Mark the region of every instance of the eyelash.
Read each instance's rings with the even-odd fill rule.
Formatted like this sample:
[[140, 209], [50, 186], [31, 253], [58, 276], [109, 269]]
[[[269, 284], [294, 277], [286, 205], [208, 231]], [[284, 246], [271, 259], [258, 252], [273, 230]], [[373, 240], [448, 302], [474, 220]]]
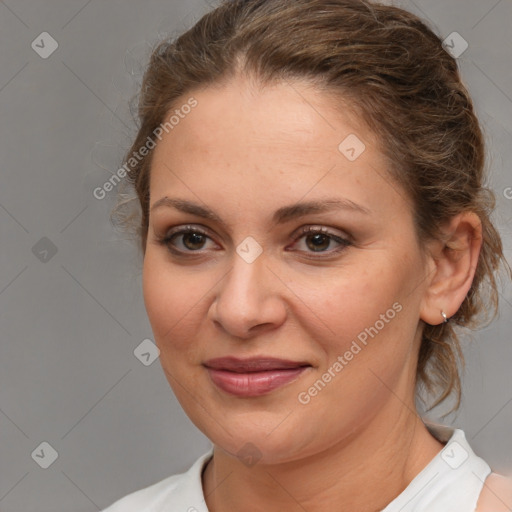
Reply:
[[[339, 248], [329, 251], [319, 251], [317, 252], [311, 251], [310, 254], [325, 254], [329, 256], [341, 252], [349, 246], [354, 244], [348, 239], [337, 236], [325, 228], [321, 227], [307, 226], [300, 229], [299, 233], [291, 236], [294, 243], [307, 235], [315, 235], [319, 234], [327, 236], [330, 239], [340, 244]], [[157, 243], [165, 247], [173, 254], [179, 256], [184, 256], [188, 253], [199, 253], [202, 251], [200, 250], [195, 251], [191, 250], [184, 251], [178, 250], [172, 246], [172, 242], [175, 237], [188, 234], [196, 234], [212, 239], [205, 231], [197, 227], [189, 226], [185, 226], [184, 228], [169, 232], [164, 236], [156, 239]], [[327, 256], [312, 256], [315, 258], [321, 258]]]

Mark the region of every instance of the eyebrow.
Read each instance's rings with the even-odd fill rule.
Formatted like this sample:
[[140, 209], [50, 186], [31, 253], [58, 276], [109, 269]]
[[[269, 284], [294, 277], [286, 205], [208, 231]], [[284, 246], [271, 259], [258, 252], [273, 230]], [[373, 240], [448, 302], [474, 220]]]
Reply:
[[[350, 200], [343, 198], [335, 197], [312, 201], [300, 202], [282, 207], [275, 211], [272, 218], [272, 223], [275, 225], [285, 223], [297, 218], [303, 217], [310, 214], [327, 212], [335, 210], [348, 210], [368, 215], [372, 213], [369, 209]], [[166, 207], [174, 208], [182, 212], [190, 214], [223, 224], [223, 219], [212, 210], [206, 207], [184, 199], [172, 198], [165, 196], [155, 202], [150, 210], [152, 212], [159, 208]]]

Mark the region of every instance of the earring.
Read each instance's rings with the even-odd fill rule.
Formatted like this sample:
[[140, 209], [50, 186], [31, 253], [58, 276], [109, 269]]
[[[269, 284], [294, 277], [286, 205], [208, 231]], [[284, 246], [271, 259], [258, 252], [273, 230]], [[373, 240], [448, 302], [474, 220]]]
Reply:
[[447, 323], [448, 321], [448, 319], [446, 313], [443, 311], [441, 311], [441, 314], [444, 320], [444, 323]]

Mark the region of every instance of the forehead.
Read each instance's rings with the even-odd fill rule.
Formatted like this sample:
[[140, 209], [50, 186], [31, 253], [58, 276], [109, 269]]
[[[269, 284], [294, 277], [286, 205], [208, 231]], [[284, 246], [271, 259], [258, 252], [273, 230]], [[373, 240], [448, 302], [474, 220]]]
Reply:
[[323, 92], [307, 81], [283, 81], [276, 83], [261, 85], [248, 78], [238, 76], [227, 83], [203, 88], [184, 96], [176, 102], [170, 113], [181, 104], [185, 104], [191, 95], [197, 100], [197, 107], [171, 131], [174, 135], [183, 134], [175, 144], [191, 144], [211, 149], [221, 146], [241, 147], [246, 150], [248, 146], [270, 145], [278, 147], [287, 144], [294, 147], [295, 151], [321, 151], [327, 149], [337, 149], [338, 143], [350, 132], [357, 132], [366, 139], [367, 144], [377, 145], [378, 141], [364, 125], [362, 120], [353, 112], [355, 104], [331, 93]]
[[338, 191], [355, 202], [374, 202], [372, 198], [384, 186], [387, 179], [386, 160], [379, 150], [377, 138], [351, 110], [344, 112], [333, 96], [319, 91], [310, 84], [300, 82], [275, 84], [261, 88], [246, 80], [239, 78], [224, 85], [193, 91], [174, 104], [171, 114], [192, 96], [198, 105], [181, 119], [172, 130], [165, 134], [155, 149], [150, 182], [152, 204], [168, 191], [179, 191], [181, 196], [200, 198], [208, 196], [221, 204], [228, 198], [234, 200], [239, 196], [239, 203], [268, 203], [271, 197], [287, 203], [296, 201], [306, 194]]

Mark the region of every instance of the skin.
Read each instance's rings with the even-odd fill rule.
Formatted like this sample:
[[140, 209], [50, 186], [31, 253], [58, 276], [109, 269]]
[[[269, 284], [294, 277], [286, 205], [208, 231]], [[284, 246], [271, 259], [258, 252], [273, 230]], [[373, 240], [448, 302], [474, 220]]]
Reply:
[[475, 512], [510, 512], [512, 509], [512, 479], [506, 477], [495, 473], [492, 473], [485, 481], [484, 486], [480, 495], [477, 508]]
[[[164, 206], [151, 211], [143, 271], [144, 300], [167, 379], [189, 418], [214, 443], [214, 455], [203, 474], [203, 487], [209, 511], [323, 511], [335, 503], [337, 511], [375, 512], [393, 500], [444, 446], [426, 430], [415, 409], [415, 370], [423, 325], [442, 323], [441, 309], [450, 317], [455, 313], [469, 290], [481, 245], [481, 224], [476, 214], [460, 214], [444, 227], [450, 239], [447, 245], [432, 241], [424, 251], [415, 236], [411, 204], [399, 186], [390, 180], [376, 136], [353, 115], [335, 110], [332, 97], [302, 82], [261, 87], [247, 78], [238, 76], [222, 86], [193, 91], [199, 105], [159, 142], [155, 150], [150, 180], [150, 208], [164, 196], [189, 200], [215, 211], [222, 223]], [[203, 364], [207, 359], [230, 355], [238, 357], [266, 356], [310, 362], [311, 367], [294, 381], [262, 397], [243, 398], [228, 395], [213, 384]], [[403, 308], [306, 406], [298, 401], [298, 394], [308, 390], [349, 347], [358, 334], [374, 324], [397, 302]], [[328, 197], [345, 198], [369, 210], [369, 214], [347, 209], [311, 214], [275, 226], [270, 219], [276, 209], [301, 201], [320, 200]], [[295, 234], [303, 226], [322, 227], [352, 243], [335, 252], [341, 245], [327, 236], [317, 251], [310, 235]], [[367, 147], [352, 163], [337, 148], [348, 134], [355, 134]], [[253, 263], [247, 263], [235, 250], [248, 235], [255, 239], [264, 251]], [[173, 228], [188, 226], [206, 230], [207, 236], [199, 240], [180, 235], [166, 245], [159, 242]], [[256, 446], [261, 458], [249, 467], [236, 454], [249, 442]], [[181, 252], [181, 256], [171, 253], [169, 246]]]

